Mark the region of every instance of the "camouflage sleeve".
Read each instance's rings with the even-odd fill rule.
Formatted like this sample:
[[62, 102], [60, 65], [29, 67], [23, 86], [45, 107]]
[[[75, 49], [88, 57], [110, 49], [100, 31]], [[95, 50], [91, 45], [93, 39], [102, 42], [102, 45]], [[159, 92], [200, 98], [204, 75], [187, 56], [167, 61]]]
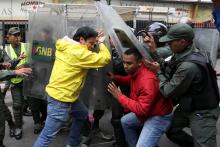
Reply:
[[144, 49], [148, 52], [149, 52], [150, 55], [152, 59], [160, 64], [161, 64], [161, 61], [162, 63], [164, 59], [162, 58], [158, 52], [159, 51], [152, 52], [148, 49], [150, 48], [146, 46], [147, 45], [143, 43], [142, 46], [143, 44]]
[[10, 60], [9, 62], [11, 65], [11, 69], [15, 69], [20, 60], [21, 59], [13, 59], [15, 60]]
[[158, 73], [158, 77], [160, 81], [159, 88], [160, 88], [160, 92], [166, 97], [176, 98], [183, 95], [187, 91], [195, 77], [201, 75], [201, 73], [199, 69], [196, 64], [188, 62], [184, 62], [179, 66], [174, 74], [170, 80], [161, 72]]
[[3, 51], [3, 54], [4, 62], [8, 62], [11, 61], [11, 60], [5, 51]]
[[20, 60], [21, 59], [17, 59], [11, 60], [5, 51], [4, 52], [4, 62], [7, 62], [11, 64], [11, 69], [15, 69], [15, 68], [19, 62]]
[[0, 70], [0, 80], [3, 81], [1, 80], [6, 80], [12, 76], [15, 76], [16, 74], [14, 70]]
[[143, 46], [148, 53], [149, 51], [149, 53], [153, 60], [157, 62], [161, 65], [164, 65], [162, 64], [166, 61], [163, 59], [165, 59], [170, 56], [172, 55], [172, 53], [171, 49], [167, 46], [156, 48], [158, 49], [154, 52], [151, 52], [148, 47], [144, 44], [143, 45]]
[[163, 47], [161, 47], [157, 48], [157, 54], [161, 57], [165, 59], [170, 56], [172, 55], [172, 53], [171, 49], [167, 46]]

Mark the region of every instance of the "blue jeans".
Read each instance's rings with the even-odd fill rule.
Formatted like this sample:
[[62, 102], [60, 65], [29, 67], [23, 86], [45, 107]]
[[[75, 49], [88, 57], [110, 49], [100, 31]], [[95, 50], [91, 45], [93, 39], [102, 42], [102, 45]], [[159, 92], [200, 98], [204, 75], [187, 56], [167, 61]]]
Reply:
[[71, 145], [76, 145], [80, 144], [80, 136], [81, 130], [83, 126], [85, 121], [87, 120], [88, 114], [88, 109], [81, 100], [77, 100], [77, 102], [74, 102], [72, 106], [72, 108], [70, 114], [71, 115], [73, 119], [72, 118], [72, 123], [69, 135], [68, 144]]
[[[48, 147], [51, 142], [53, 141], [56, 136], [56, 135], [62, 127], [67, 121], [68, 120], [71, 109], [78, 109], [80, 108], [81, 104], [80, 100], [78, 100], [73, 103], [64, 103], [56, 100], [48, 96], [48, 102], [47, 117], [44, 128], [43, 129], [37, 140], [33, 146], [34, 147]], [[76, 124], [75, 127], [77, 128]], [[79, 111], [81, 110], [77, 110]], [[77, 115], [76, 117], [78, 117]]]
[[160, 139], [160, 138], [166, 131], [170, 125], [171, 123], [172, 118], [172, 114], [170, 114], [163, 116], [155, 116], [148, 119], [144, 122], [142, 122], [136, 117], [135, 113], [131, 112], [122, 117], [121, 120], [122, 125], [123, 129], [126, 138], [127, 144], [128, 142], [129, 147], [155, 147], [158, 143]]

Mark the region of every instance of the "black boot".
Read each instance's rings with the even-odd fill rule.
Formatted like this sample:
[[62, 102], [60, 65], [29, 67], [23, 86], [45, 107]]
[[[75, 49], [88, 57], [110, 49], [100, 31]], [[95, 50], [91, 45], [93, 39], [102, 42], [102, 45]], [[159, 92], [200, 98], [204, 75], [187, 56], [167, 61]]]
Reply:
[[22, 129], [20, 128], [16, 128], [15, 131], [14, 135], [15, 139], [20, 140], [22, 137]]
[[35, 124], [34, 127], [34, 134], [38, 134], [42, 131], [43, 127], [41, 124]]
[[102, 132], [101, 129], [99, 129], [95, 128], [97, 129], [92, 130], [93, 136], [97, 136], [96, 137], [103, 140], [104, 141], [105, 141], [109, 142], [114, 140], [114, 137], [111, 135], [107, 135]]
[[23, 116], [32, 116], [32, 114], [30, 110], [29, 109], [28, 107], [27, 109], [23, 109]]
[[13, 121], [14, 120], [8, 120], [9, 131], [9, 135], [10, 137], [14, 137], [15, 129], [15, 125]]

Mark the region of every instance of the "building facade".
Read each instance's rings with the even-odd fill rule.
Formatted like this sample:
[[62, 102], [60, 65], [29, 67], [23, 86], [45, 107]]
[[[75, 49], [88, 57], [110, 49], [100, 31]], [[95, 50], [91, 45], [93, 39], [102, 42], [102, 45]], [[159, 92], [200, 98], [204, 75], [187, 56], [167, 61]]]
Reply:
[[[21, 29], [22, 37], [22, 41], [25, 41], [26, 39], [26, 35], [28, 28], [28, 24], [27, 26], [28, 20], [28, 11], [26, 10], [30, 9], [34, 10], [34, 8], [36, 9], [39, 4], [40, 1], [38, 0], [1, 0], [0, 3], [0, 45], [3, 45], [8, 42], [7, 41], [6, 37], [8, 29], [15, 26], [20, 28]], [[52, 0], [44, 0], [41, 2], [52, 2]]]
[[[196, 22], [208, 22], [212, 21], [212, 5], [211, 0], [181, 0], [183, 1], [177, 0], [141, 0], [98, 0], [96, 1], [101, 1], [112, 5], [132, 7], [135, 6], [138, 8], [132, 13], [134, 15], [123, 16], [123, 19], [130, 22], [130, 26], [135, 26], [134, 21], [145, 21], [143, 22], [150, 21], [159, 21], [169, 23], [176, 23], [180, 18], [184, 16], [191, 17]], [[11, 1], [5, 0], [1, 0], [0, 3], [0, 44], [5, 44], [5, 38], [8, 28], [14, 26], [18, 26], [22, 29], [23, 37], [23, 42], [25, 39], [25, 33], [27, 32], [28, 10], [32, 10], [33, 11], [37, 9], [37, 7], [45, 2], [53, 3], [84, 4], [93, 4], [96, 0], [9, 0]]]

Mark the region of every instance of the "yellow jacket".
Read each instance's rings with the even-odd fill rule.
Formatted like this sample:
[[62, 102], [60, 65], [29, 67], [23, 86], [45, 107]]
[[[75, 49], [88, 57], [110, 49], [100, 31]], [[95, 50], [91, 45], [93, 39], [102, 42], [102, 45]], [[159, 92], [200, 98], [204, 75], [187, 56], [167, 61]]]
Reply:
[[89, 50], [86, 46], [74, 41], [64, 37], [63, 39], [59, 39], [56, 43], [56, 57], [53, 69], [51, 75], [49, 83], [46, 88], [48, 95], [59, 101], [66, 102], [73, 102], [77, 99], [84, 84], [86, 76], [88, 69], [93, 68], [99, 68], [104, 66], [108, 64], [109, 63], [111, 59], [111, 55], [109, 51], [104, 44], [100, 44], [99, 49], [100, 47], [100, 49], [99, 53], [96, 53]]

